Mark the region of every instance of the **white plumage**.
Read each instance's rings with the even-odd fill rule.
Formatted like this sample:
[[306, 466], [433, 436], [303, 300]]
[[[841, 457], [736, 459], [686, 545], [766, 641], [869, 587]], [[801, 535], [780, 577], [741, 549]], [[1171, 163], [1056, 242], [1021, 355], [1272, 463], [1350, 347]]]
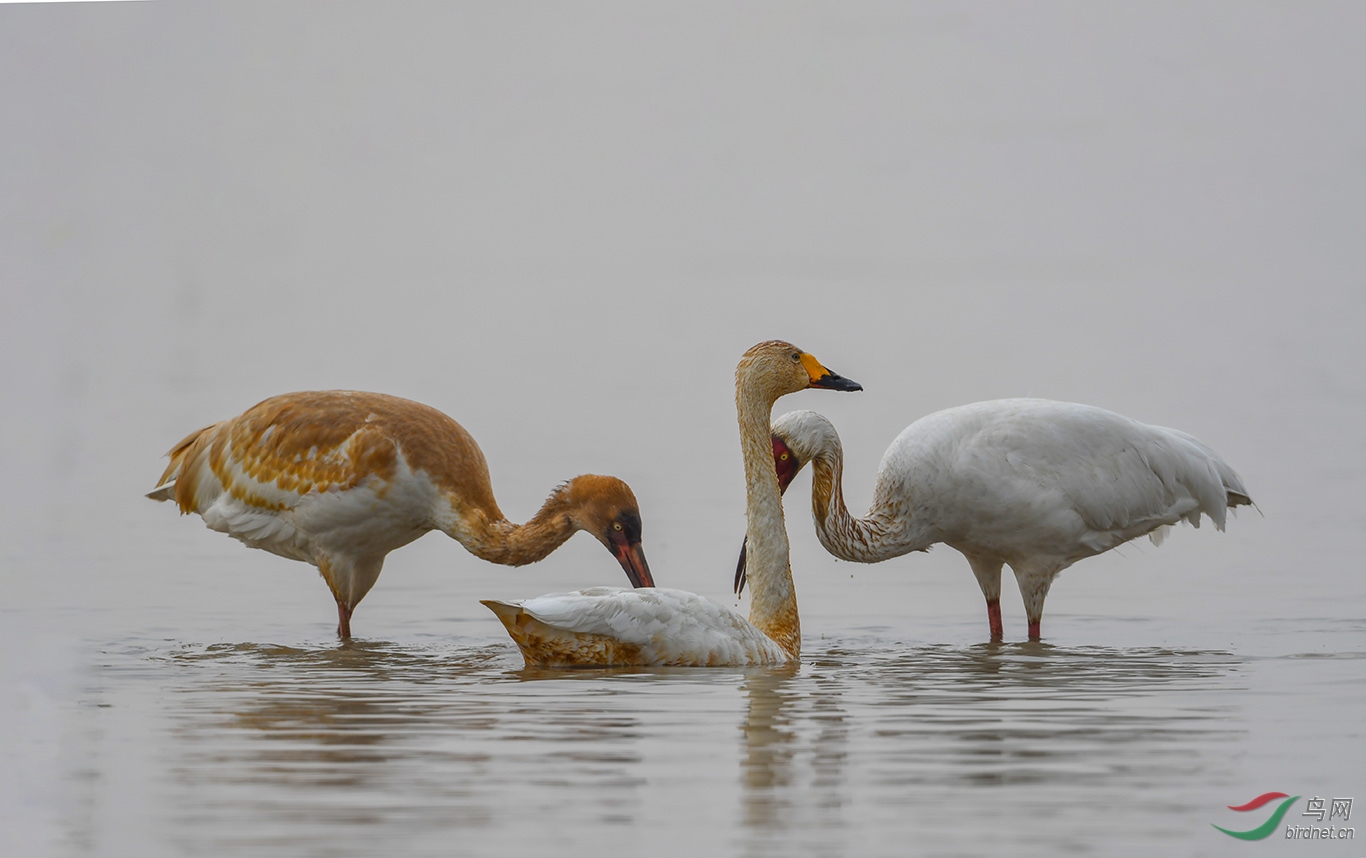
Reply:
[[809, 411], [787, 413], [772, 423], [780, 481], [784, 489], [804, 463], [813, 461], [813, 513], [822, 546], [841, 559], [872, 563], [944, 543], [966, 555], [986, 598], [993, 638], [1003, 636], [998, 605], [1002, 564], [1012, 567], [1025, 602], [1031, 638], [1037, 638], [1044, 600], [1054, 576], [1072, 564], [1146, 534], [1159, 543], [1166, 527], [1183, 520], [1197, 527], [1204, 514], [1222, 531], [1228, 508], [1252, 503], [1238, 475], [1212, 450], [1184, 432], [1148, 425], [1097, 407], [1036, 399], [1008, 399], [966, 405], [930, 414], [907, 427], [887, 449], [878, 470], [871, 509], [863, 520], [849, 517], [840, 486], [844, 457], [837, 432], [826, 418]]
[[598, 587], [569, 592], [549, 594], [517, 602], [485, 602], [491, 607], [500, 606], [513, 611], [519, 610], [544, 625], [578, 636], [610, 638], [638, 652], [638, 663], [654, 665], [693, 665], [776, 664], [789, 660], [788, 653], [736, 611], [692, 592], [667, 588], [641, 589]]

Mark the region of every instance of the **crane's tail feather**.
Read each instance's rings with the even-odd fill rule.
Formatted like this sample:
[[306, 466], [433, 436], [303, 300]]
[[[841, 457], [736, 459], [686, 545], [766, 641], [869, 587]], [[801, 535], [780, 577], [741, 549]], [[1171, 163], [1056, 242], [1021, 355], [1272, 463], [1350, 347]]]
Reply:
[[1188, 461], [1190, 465], [1200, 470], [1208, 469], [1209, 480], [1197, 478], [1191, 480], [1192, 489], [1199, 485], [1208, 486], [1206, 490], [1195, 489], [1197, 495], [1201, 496], [1200, 509], [1194, 510], [1194, 518], [1186, 518], [1198, 527], [1198, 519], [1202, 511], [1213, 520], [1217, 529], [1223, 531], [1226, 518], [1225, 510], [1244, 505], [1256, 506], [1247, 492], [1240, 477], [1235, 470], [1207, 445], [1187, 433], [1177, 430], [1165, 429], [1165, 431], [1187, 443], [1194, 455]]
[[163, 483], [150, 492], [145, 495], [148, 499], [156, 501], [164, 501], [173, 500], [175, 496], [175, 488], [176, 482], [174, 478]]
[[[196, 480], [194, 476], [195, 463], [207, 452], [216, 430], [223, 423], [216, 423], [202, 428], [189, 434], [168, 451], [170, 462], [158, 481], [157, 487], [145, 495], [150, 499], [158, 501], [176, 500], [183, 513], [194, 511], [194, 493]], [[181, 475], [188, 475], [188, 484], [178, 488]]]

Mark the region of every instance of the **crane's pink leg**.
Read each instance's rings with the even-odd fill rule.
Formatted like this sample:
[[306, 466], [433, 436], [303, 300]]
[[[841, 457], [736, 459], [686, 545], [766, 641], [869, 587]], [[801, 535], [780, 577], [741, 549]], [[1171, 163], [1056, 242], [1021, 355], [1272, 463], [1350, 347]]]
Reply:
[[352, 610], [346, 606], [343, 602], [339, 601], [337, 603], [339, 619], [339, 623], [337, 632], [339, 637], [345, 641], [351, 638], [350, 621]]
[[1042, 614], [1045, 602], [1052, 580], [1060, 570], [1051, 566], [1032, 566], [1026, 565], [1021, 569], [1014, 569], [1023, 599], [1028, 625], [1029, 640], [1036, 641], [1041, 639], [1040, 629]]
[[993, 641], [1001, 641], [1004, 637], [999, 600], [1000, 594], [1000, 577], [1003, 561], [995, 558], [965, 554], [986, 600], [991, 637]]
[[987, 602], [987, 609], [991, 636], [993, 641], [1000, 641], [1004, 638], [1003, 627], [999, 598], [995, 599], [989, 599]]

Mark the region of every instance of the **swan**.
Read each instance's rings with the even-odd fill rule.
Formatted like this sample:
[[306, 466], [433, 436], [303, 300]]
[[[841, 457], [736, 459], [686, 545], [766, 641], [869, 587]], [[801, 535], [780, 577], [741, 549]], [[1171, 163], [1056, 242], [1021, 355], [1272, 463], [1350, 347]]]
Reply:
[[486, 460], [472, 436], [452, 418], [429, 406], [389, 395], [352, 391], [312, 391], [268, 398], [240, 415], [191, 433], [168, 452], [170, 463], [149, 499], [176, 502], [182, 514], [198, 513], [210, 529], [229, 534], [249, 546], [316, 566], [338, 604], [338, 636], [349, 639], [352, 612], [378, 579], [386, 555], [432, 530], [441, 530], [478, 557], [502, 565], [519, 566], [543, 559], [580, 529], [589, 532], [614, 554], [634, 587], [654, 586], [641, 545], [641, 517], [632, 489], [614, 476], [581, 475], [558, 486], [530, 522], [519, 526], [506, 520], [493, 495]]
[[[1094, 406], [1037, 399], [1011, 399], [983, 402], [942, 410], [910, 424], [887, 449], [877, 472], [872, 507], [863, 519], [851, 518], [842, 495], [843, 452], [835, 427], [822, 415], [805, 410], [785, 414], [772, 423], [772, 449], [783, 492], [807, 461], [813, 464], [812, 509], [818, 537], [828, 552], [845, 560], [872, 564], [943, 542], [965, 555], [986, 599], [991, 638], [1004, 638], [999, 602], [1002, 565], [1012, 567], [1025, 604], [1030, 639], [1038, 640], [1044, 602], [1053, 578], [1070, 565], [1146, 534], [1159, 545], [1168, 527], [1183, 520], [1197, 527], [1204, 513], [1223, 531], [1227, 509], [1253, 503], [1236, 472], [1208, 447], [1182, 431], [1149, 425]], [[736, 593], [744, 588], [747, 557], [743, 547], [736, 573]]]
[[747, 536], [750, 546], [751, 613], [748, 620], [734, 610], [687, 591], [672, 589], [635, 590], [599, 588], [547, 595], [523, 601], [484, 600], [519, 647], [528, 667], [615, 665], [732, 666], [798, 662], [800, 655], [800, 628], [778, 480], [773, 461], [769, 430], [772, 406], [780, 396], [810, 387], [846, 391], [862, 390], [861, 386], [826, 369], [813, 356], [784, 341], [767, 341], [746, 350], [736, 370], [736, 402], [747, 489]]

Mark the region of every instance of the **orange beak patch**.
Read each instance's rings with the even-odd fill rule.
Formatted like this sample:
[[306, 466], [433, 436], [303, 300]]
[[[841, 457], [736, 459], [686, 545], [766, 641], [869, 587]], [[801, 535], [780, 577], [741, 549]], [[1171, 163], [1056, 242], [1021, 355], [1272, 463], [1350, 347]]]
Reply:
[[811, 387], [842, 391], [857, 391], [862, 390], [862, 386], [856, 382], [845, 378], [829, 370], [825, 367], [809, 353], [801, 352], [799, 359], [809, 376], [809, 383]]
[[832, 373], [826, 368], [812, 355], [803, 351], [800, 355], [800, 361], [808, 373], [810, 380], [813, 384], [823, 377]]

